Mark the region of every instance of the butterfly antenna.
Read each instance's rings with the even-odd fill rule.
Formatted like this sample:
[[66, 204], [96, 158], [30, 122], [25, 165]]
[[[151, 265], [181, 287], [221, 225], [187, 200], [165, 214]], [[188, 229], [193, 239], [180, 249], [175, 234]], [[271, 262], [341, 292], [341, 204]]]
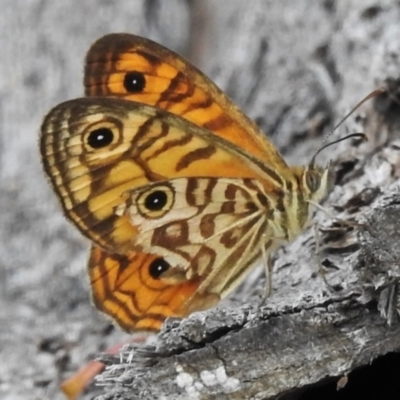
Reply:
[[366, 141], [368, 140], [367, 136], [363, 133], [353, 133], [328, 143], [320, 147], [311, 159], [310, 166], [311, 170], [314, 167], [316, 158], [324, 149], [345, 140], [356, 137], [361, 138]]
[[332, 142], [326, 143], [329, 138], [340, 126], [343, 123], [363, 104], [367, 101], [382, 94], [387, 92], [387, 88], [380, 88], [375, 90], [370, 93], [359, 102], [343, 117], [325, 137], [322, 142], [320, 147], [317, 150], [312, 159], [310, 163], [310, 167], [314, 167], [316, 157], [325, 149], [330, 146], [338, 143], [344, 140], [355, 137], [363, 138], [364, 140], [368, 140], [365, 134], [361, 133], [357, 133], [351, 134], [339, 139]]

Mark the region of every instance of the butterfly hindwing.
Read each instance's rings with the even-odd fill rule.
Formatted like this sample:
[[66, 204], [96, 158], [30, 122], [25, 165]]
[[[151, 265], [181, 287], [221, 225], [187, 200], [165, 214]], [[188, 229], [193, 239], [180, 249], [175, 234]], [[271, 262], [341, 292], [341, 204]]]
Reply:
[[202, 282], [197, 292], [202, 293], [209, 292], [224, 296], [232, 290], [242, 274], [254, 260], [261, 257], [261, 247], [268, 253], [279, 243], [268, 221], [274, 222], [275, 215], [262, 185], [256, 179], [193, 177], [191, 178], [178, 178], [146, 185], [127, 192], [127, 204], [123, 206], [116, 212], [127, 215], [134, 225], [138, 227], [139, 234], [132, 241], [133, 245], [149, 253], [161, 256], [165, 262], [165, 270], [160, 277], [187, 279], [201, 278]]
[[[159, 330], [166, 317], [173, 316], [184, 316], [194, 310], [211, 307], [221, 298], [217, 295], [211, 294], [196, 294], [197, 289], [201, 283], [201, 279], [193, 279], [180, 282], [172, 282], [160, 277], [160, 273], [163, 269], [165, 264], [162, 258], [155, 255], [131, 251], [126, 255], [110, 254], [93, 245], [91, 252], [88, 267], [93, 300], [97, 308], [113, 318], [126, 331], [140, 330], [153, 331]], [[190, 305], [187, 299], [193, 299]]]

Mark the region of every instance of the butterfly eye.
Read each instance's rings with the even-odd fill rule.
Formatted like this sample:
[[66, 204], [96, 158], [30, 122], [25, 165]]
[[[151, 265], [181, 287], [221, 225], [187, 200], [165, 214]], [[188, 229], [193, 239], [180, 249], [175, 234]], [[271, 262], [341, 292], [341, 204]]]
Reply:
[[316, 192], [319, 188], [321, 184], [321, 178], [320, 174], [316, 171], [312, 170], [307, 170], [305, 173], [305, 178], [306, 184], [311, 193], [312, 193]]
[[108, 128], [100, 128], [91, 131], [88, 136], [87, 141], [90, 147], [94, 149], [97, 149], [105, 147], [112, 143], [114, 136], [113, 132]]
[[145, 87], [146, 83], [145, 76], [141, 73], [136, 71], [132, 71], [127, 73], [124, 78], [124, 88], [130, 93], [137, 93], [142, 92]]
[[150, 263], [149, 268], [149, 273], [152, 278], [157, 279], [165, 272], [170, 268], [170, 265], [162, 258], [157, 258]]
[[174, 192], [171, 186], [165, 185], [152, 187], [150, 190], [143, 191], [139, 196], [137, 200], [138, 211], [144, 216], [151, 218], [160, 218], [166, 214], [173, 207], [174, 201]]

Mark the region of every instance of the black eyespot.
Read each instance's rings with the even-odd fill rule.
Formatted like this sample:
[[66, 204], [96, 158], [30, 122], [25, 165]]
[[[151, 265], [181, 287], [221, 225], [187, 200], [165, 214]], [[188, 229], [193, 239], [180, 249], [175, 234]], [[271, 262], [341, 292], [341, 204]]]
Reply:
[[134, 71], [126, 73], [124, 79], [124, 86], [127, 91], [131, 93], [137, 93], [142, 92], [145, 87], [146, 83], [145, 77], [142, 73], [135, 71]]
[[100, 128], [95, 130], [94, 130], [89, 134], [88, 139], [88, 143], [92, 148], [96, 149], [108, 146], [113, 141], [114, 135], [112, 131], [110, 129], [106, 128]]
[[158, 258], [151, 262], [151, 263], [149, 267], [149, 274], [150, 274], [152, 278], [157, 279], [165, 272], [170, 268], [170, 265], [162, 258]]
[[163, 209], [163, 208], [166, 204], [168, 200], [167, 194], [165, 191], [158, 190], [151, 192], [145, 199], [144, 204], [147, 210], [152, 211], [158, 211]]

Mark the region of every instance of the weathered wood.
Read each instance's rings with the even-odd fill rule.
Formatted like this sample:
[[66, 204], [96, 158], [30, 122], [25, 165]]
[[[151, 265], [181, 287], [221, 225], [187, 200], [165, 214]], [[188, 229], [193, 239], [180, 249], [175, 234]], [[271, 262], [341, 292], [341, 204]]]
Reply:
[[274, 269], [274, 293], [264, 306], [258, 305], [263, 291], [262, 271], [256, 269], [234, 297], [208, 313], [195, 314], [183, 321], [168, 321], [153, 348], [142, 348], [132, 364], [105, 357], [116, 364], [100, 377], [107, 399], [162, 398], [180, 399], [269, 398], [319, 381], [326, 376], [339, 377], [379, 355], [400, 349], [396, 304], [396, 285], [399, 275], [399, 178], [398, 106], [395, 98], [399, 70], [399, 9], [396, 1], [330, 1], [200, 0], [194, 1], [174, 0], [115, 2], [55, 2], [4, 0], [0, 16], [2, 57], [1, 70], [2, 125], [0, 140], [0, 215], [0, 263], [1, 301], [0, 346], [5, 363], [0, 364], [1, 398], [62, 398], [57, 387], [59, 380], [122, 336], [117, 330], [110, 334], [110, 326], [89, 304], [85, 265], [87, 247], [75, 230], [67, 225], [43, 177], [38, 157], [37, 134], [42, 116], [56, 103], [82, 95], [82, 60], [90, 43], [105, 33], [122, 31], [145, 35], [190, 56], [260, 124], [291, 162], [305, 164], [321, 142], [323, 132], [369, 92], [390, 78], [393, 95], [362, 107], [334, 136], [361, 130], [369, 136], [369, 143], [343, 143], [320, 154], [319, 163], [332, 159], [340, 178], [324, 206], [339, 219], [356, 221], [359, 225], [343, 227], [318, 210], [314, 219], [320, 224], [321, 256], [328, 280], [334, 289], [330, 291], [318, 273], [313, 230], [307, 232], [277, 254]]

